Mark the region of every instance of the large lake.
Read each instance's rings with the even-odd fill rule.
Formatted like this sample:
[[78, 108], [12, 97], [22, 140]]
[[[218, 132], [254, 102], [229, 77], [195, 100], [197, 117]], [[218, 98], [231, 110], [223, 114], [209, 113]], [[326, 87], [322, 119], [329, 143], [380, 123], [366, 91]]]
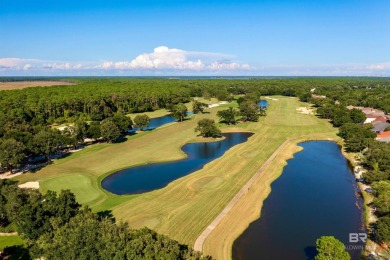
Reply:
[[[327, 141], [311, 141], [298, 144], [305, 149], [294, 155], [293, 159], [289, 160], [280, 177], [271, 184], [272, 191], [264, 202], [260, 218], [249, 225], [245, 231], [235, 242], [233, 246], [233, 259], [261, 259], [270, 260], [287, 259], [291, 260], [298, 259], [312, 259], [316, 255], [315, 244], [317, 238], [324, 235], [333, 236], [340, 240], [350, 249], [363, 244], [349, 243], [349, 233], [365, 232], [363, 225], [362, 199], [357, 196], [357, 188], [355, 180], [347, 161], [342, 154], [339, 146], [335, 143]], [[359, 259], [360, 250], [348, 250], [353, 259]]]
[[[187, 158], [177, 161], [160, 163], [138, 166], [119, 171], [110, 175], [104, 179], [101, 184], [103, 188], [115, 194], [121, 195], [124, 194], [138, 194], [162, 188], [177, 179], [200, 169], [209, 162], [221, 156], [230, 148], [238, 144], [245, 142], [253, 133], [226, 133], [222, 135], [226, 138], [213, 142], [191, 143], [184, 145], [181, 149], [186, 153]], [[132, 159], [129, 156], [129, 161]]]

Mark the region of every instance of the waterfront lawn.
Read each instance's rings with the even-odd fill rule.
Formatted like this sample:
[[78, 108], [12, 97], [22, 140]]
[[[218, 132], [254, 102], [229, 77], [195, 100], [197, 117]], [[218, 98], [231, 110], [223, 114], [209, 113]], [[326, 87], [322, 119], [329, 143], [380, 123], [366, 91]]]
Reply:
[[[272, 168], [265, 172], [257, 184], [253, 189], [265, 189], [261, 194], [248, 193], [242, 200], [252, 207], [249, 211], [233, 209], [226, 220], [218, 226], [218, 232], [214, 232], [206, 241], [204, 248], [206, 254], [210, 254], [217, 259], [229, 259], [232, 243], [251, 221], [258, 217], [262, 202], [269, 193], [269, 185], [281, 172], [286, 159], [297, 149], [295, 143], [307, 139], [337, 139], [335, 128], [325, 121], [317, 118], [313, 115], [299, 114], [295, 109], [304, 105], [295, 98], [278, 96], [276, 100], [268, 100], [270, 106], [267, 110], [267, 116], [254, 123], [245, 123], [235, 126], [224, 126], [223, 131], [247, 131], [255, 133], [247, 142], [236, 146], [227, 151], [223, 156], [206, 165], [203, 169], [172, 182], [166, 188], [135, 196], [116, 196], [101, 189], [100, 182], [104, 177], [117, 170], [132, 166], [149, 163], [181, 159], [186, 155], [179, 148], [186, 143], [197, 140], [194, 130], [198, 120], [202, 118], [211, 118], [217, 121], [216, 112], [227, 107], [226, 106], [207, 109], [211, 113], [195, 115], [195, 120], [189, 120], [130, 137], [128, 142], [117, 144], [99, 144], [97, 148], [88, 148], [46, 167], [34, 174], [25, 174], [18, 178], [21, 182], [32, 181], [39, 181], [43, 191], [50, 189], [59, 190], [68, 188], [75, 193], [79, 201], [89, 205], [95, 210], [112, 210], [116, 219], [129, 221], [131, 227], [137, 228], [146, 226], [181, 242], [192, 245], [203, 230], [220, 212], [240, 189], [255, 173], [273, 152], [287, 139], [291, 139], [291, 143], [275, 161]], [[94, 149], [93, 153], [87, 150]], [[230, 231], [228, 235], [224, 230]]]

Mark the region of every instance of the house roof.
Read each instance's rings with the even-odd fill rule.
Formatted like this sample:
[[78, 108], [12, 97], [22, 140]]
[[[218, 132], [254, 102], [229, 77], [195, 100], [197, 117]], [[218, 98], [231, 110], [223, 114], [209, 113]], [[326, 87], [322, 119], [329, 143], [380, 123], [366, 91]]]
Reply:
[[388, 138], [390, 138], [390, 131], [386, 131], [386, 132], [379, 133], [377, 136], [377, 139]]
[[377, 139], [378, 141], [382, 142], [386, 142], [390, 143], [390, 137], [385, 138]]
[[390, 124], [386, 122], [379, 122], [373, 125], [373, 131], [379, 133], [384, 131]]
[[389, 119], [385, 116], [379, 116], [381, 117], [376, 117], [374, 121], [372, 122], [374, 125], [378, 123], [386, 123], [388, 120]]

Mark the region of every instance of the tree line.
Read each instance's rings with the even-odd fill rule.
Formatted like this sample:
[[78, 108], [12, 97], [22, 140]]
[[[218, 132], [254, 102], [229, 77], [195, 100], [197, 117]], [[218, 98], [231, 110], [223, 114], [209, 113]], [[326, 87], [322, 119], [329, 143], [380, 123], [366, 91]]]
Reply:
[[37, 190], [29, 189], [21, 189], [17, 187], [16, 183], [8, 180], [0, 180], [0, 227], [12, 225], [26, 242], [25, 248], [11, 247], [5, 248], [3, 254], [7, 255], [18, 251], [21, 259], [35, 259], [39, 258], [52, 259], [212, 259], [208, 256], [202, 256], [200, 252], [195, 252], [189, 247], [147, 228], [137, 229], [132, 229], [128, 223], [122, 222], [116, 224], [115, 220], [109, 212], [94, 213], [87, 207], [82, 207], [76, 200], [75, 195], [68, 190], [64, 190], [59, 194], [50, 190], [44, 195]]
[[[317, 111], [319, 116], [325, 119], [329, 119], [334, 126], [339, 127], [339, 136], [344, 139], [347, 151], [360, 154], [362, 163], [366, 171], [363, 175], [363, 181], [368, 184], [371, 184], [374, 190], [374, 199], [371, 206], [376, 208], [375, 214], [377, 215], [378, 220], [372, 229], [372, 239], [381, 243], [388, 243], [390, 240], [390, 143], [375, 141], [376, 135], [372, 130], [372, 124], [362, 124], [365, 120], [365, 116], [363, 112], [356, 109], [349, 110], [345, 107], [350, 104], [350, 98], [343, 95], [350, 95], [350, 91], [339, 92], [336, 100], [328, 98], [323, 100], [309, 100], [318, 107]], [[372, 107], [381, 108], [387, 107], [381, 105], [382, 101], [378, 98], [378, 103], [371, 103]], [[388, 96], [390, 89], [385, 87], [382, 91], [384, 96]], [[364, 103], [354, 102], [354, 105], [364, 106]], [[377, 92], [373, 90], [373, 93], [368, 96], [368, 100], [371, 100], [370, 96]], [[360, 95], [355, 93], [353, 96]], [[342, 102], [337, 100], [343, 100]]]

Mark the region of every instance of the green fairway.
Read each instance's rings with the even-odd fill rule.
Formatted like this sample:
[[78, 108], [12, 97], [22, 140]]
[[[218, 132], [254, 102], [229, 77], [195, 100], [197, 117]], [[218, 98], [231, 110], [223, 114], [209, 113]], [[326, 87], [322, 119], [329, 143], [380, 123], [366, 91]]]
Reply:
[[[209, 113], [196, 115], [194, 120], [188, 120], [130, 137], [128, 141], [120, 144], [101, 144], [87, 148], [40, 170], [34, 174], [26, 174], [17, 178], [21, 181], [39, 181], [43, 191], [50, 190], [70, 189], [76, 194], [79, 201], [89, 205], [95, 210], [104, 210], [111, 209], [116, 219], [129, 221], [131, 227], [137, 228], [147, 226], [184, 243], [192, 245], [203, 230], [216, 216], [269, 157], [285, 140], [292, 139], [284, 156], [280, 157], [274, 167], [264, 174], [260, 189], [267, 191], [258, 197], [242, 198], [251, 205], [254, 212], [259, 212], [262, 202], [269, 193], [269, 184], [282, 172], [283, 163], [296, 149], [295, 143], [299, 140], [337, 138], [335, 129], [327, 122], [310, 115], [298, 113], [296, 108], [307, 105], [294, 98], [277, 96], [274, 100], [267, 100], [270, 104], [266, 117], [262, 117], [258, 123], [244, 123], [234, 126], [224, 126], [223, 132], [246, 131], [255, 133], [247, 142], [236, 146], [227, 151], [223, 156], [211, 162], [198, 171], [172, 182], [166, 188], [135, 196], [116, 196], [101, 189], [100, 182], [107, 175], [119, 169], [142, 164], [180, 159], [185, 156], [180, 147], [188, 142], [203, 140], [196, 137], [194, 130], [199, 118], [209, 118], [217, 120], [216, 111], [226, 109], [226, 105], [209, 109]], [[229, 236], [222, 232], [207, 239], [204, 248], [206, 253], [222, 259], [230, 257], [228, 250], [234, 240], [258, 214], [248, 214], [244, 211], [233, 210], [233, 219], [240, 219], [240, 225], [231, 225], [232, 221], [220, 224], [221, 228], [225, 225], [234, 229]]]
[[0, 250], [5, 249], [3, 248], [17, 245], [23, 245], [24, 243], [23, 239], [21, 237], [17, 236], [0, 236]]
[[41, 188], [44, 193], [49, 190], [53, 190], [59, 192], [61, 191], [62, 187], [66, 187], [71, 190], [76, 196], [78, 201], [84, 204], [89, 204], [98, 198], [100, 196], [95, 191], [90, 178], [84, 175], [75, 173], [75, 174], [50, 179], [42, 184]]

